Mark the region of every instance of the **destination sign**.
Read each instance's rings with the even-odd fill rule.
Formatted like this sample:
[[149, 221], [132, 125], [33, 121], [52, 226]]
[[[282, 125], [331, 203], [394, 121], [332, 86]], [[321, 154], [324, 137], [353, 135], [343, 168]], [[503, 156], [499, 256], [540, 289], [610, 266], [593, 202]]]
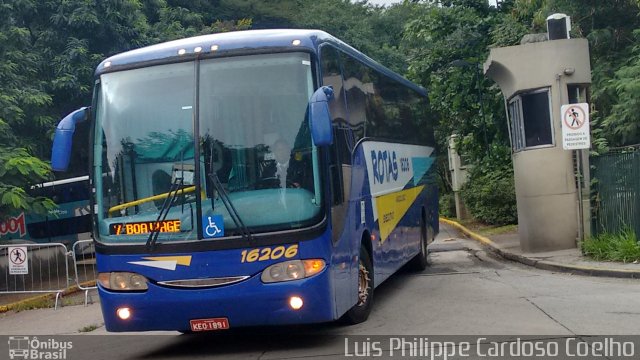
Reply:
[[172, 233], [180, 231], [180, 220], [165, 220], [161, 221], [136, 222], [126, 223], [115, 223], [109, 225], [109, 233], [112, 235], [133, 235], [146, 234], [155, 231], [163, 233]]

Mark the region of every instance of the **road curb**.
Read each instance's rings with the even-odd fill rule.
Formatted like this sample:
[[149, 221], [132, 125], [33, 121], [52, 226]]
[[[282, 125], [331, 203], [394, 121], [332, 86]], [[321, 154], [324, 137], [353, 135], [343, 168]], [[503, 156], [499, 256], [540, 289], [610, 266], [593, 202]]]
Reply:
[[604, 268], [565, 264], [549, 261], [534, 259], [502, 249], [494, 242], [488, 238], [473, 232], [456, 221], [440, 217], [439, 221], [456, 228], [471, 238], [490, 248], [495, 253], [508, 260], [514, 261], [543, 270], [593, 276], [606, 277], [625, 278], [640, 279], [640, 270], [631, 270]]
[[[21, 306], [22, 305], [38, 301], [51, 299], [55, 298], [55, 292], [35, 296], [4, 305], [0, 305], [0, 314], [5, 313]], [[70, 295], [76, 293], [80, 291], [84, 291], [78, 285], [74, 285], [69, 288], [64, 290], [62, 293], [62, 297]], [[83, 287], [95, 286], [95, 281], [87, 281], [79, 285]]]

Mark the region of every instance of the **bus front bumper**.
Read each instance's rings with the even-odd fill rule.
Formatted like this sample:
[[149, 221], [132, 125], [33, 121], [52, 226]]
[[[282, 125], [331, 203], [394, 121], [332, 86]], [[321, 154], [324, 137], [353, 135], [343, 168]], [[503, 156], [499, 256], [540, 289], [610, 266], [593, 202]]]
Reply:
[[[185, 289], [169, 288], [150, 283], [147, 291], [138, 293], [128, 292], [113, 292], [99, 286], [100, 301], [106, 329], [113, 332], [163, 330], [192, 331], [191, 321], [207, 319], [227, 319], [230, 328], [249, 326], [299, 324], [325, 322], [335, 319], [334, 312], [335, 308], [330, 283], [329, 271], [325, 271], [306, 279], [277, 283], [265, 284], [261, 282], [259, 274], [240, 283], [215, 288]], [[293, 295], [303, 300], [302, 308], [295, 310], [291, 307], [290, 300]], [[117, 316], [118, 309], [129, 308], [130, 317], [124, 320]]]

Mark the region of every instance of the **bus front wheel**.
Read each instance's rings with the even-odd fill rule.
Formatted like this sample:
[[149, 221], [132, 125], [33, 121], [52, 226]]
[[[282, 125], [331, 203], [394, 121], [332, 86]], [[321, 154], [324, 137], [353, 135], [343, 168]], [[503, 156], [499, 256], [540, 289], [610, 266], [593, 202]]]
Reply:
[[347, 324], [357, 324], [366, 321], [371, 311], [374, 291], [374, 278], [373, 267], [370, 255], [365, 247], [361, 244], [358, 271], [358, 299], [356, 304], [349, 310], [345, 314], [343, 318]]

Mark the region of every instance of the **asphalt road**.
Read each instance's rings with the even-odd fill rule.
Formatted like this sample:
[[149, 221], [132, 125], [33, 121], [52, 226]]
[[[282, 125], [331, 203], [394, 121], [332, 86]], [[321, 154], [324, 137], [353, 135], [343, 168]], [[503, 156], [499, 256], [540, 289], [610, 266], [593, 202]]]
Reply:
[[[170, 333], [156, 333], [152, 336], [113, 335], [109, 336], [88, 336], [106, 334], [103, 327], [72, 338], [75, 347], [69, 350], [68, 359], [85, 358], [88, 353], [91, 359], [154, 359], [158, 358], [179, 359], [213, 358], [236, 359], [331, 359], [368, 351], [373, 357], [381, 347], [381, 358], [389, 357], [391, 344], [388, 336], [424, 342], [425, 338], [441, 341], [448, 340], [460, 341], [466, 338], [438, 335], [470, 335], [469, 341], [474, 343], [479, 336], [494, 335], [540, 339], [562, 342], [572, 338], [594, 340], [582, 335], [621, 335], [640, 334], [640, 280], [599, 278], [553, 273], [498, 259], [487, 253], [473, 241], [456, 239], [457, 234], [444, 230], [432, 247], [431, 268], [421, 273], [401, 271], [376, 290], [374, 308], [368, 321], [352, 327], [335, 324], [271, 328], [234, 329], [223, 332], [193, 335], [182, 335]], [[0, 317], [0, 333], [8, 335], [22, 324], [37, 320], [28, 318], [35, 316], [45, 325], [39, 329], [56, 329], [55, 325], [45, 323], [55, 321], [54, 317], [32, 315], [27, 311]], [[78, 315], [66, 321], [99, 321], [98, 306], [76, 307]], [[68, 334], [75, 331], [61, 331], [48, 333]], [[64, 311], [72, 313], [74, 307], [67, 307]], [[635, 352], [640, 354], [640, 346], [636, 344]]]

